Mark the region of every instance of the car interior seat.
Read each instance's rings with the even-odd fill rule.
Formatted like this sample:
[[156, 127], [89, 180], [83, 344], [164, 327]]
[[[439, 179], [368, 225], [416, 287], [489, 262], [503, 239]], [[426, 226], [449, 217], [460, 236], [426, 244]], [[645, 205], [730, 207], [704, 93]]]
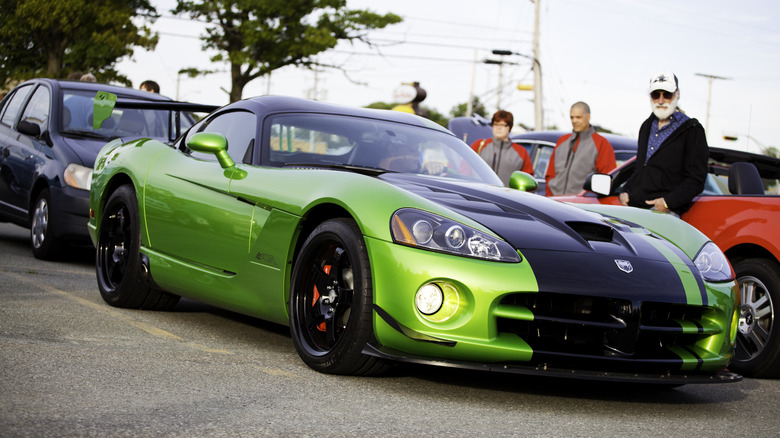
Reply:
[[139, 111], [135, 110], [125, 110], [120, 117], [118, 128], [121, 132], [134, 135], [141, 134], [145, 126], [145, 119]]
[[736, 162], [729, 165], [728, 186], [730, 194], [749, 195], [761, 195], [765, 193], [763, 183], [756, 167], [752, 163], [744, 162]]
[[63, 112], [63, 119], [62, 117], [63, 123], [63, 128], [67, 128], [70, 127], [71, 121], [71, 113], [70, 109], [66, 106], [62, 106]]

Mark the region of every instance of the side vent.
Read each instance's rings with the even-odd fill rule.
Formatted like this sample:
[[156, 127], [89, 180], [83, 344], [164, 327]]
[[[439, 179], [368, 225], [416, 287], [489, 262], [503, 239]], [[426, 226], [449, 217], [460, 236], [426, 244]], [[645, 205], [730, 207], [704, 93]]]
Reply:
[[588, 241], [611, 242], [613, 239], [614, 228], [601, 223], [585, 222], [567, 222], [567, 225], [571, 228], [583, 238]]

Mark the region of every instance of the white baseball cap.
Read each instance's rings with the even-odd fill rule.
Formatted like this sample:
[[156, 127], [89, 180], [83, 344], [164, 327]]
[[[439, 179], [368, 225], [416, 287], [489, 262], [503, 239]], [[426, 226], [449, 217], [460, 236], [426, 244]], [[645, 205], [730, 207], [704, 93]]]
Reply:
[[676, 76], [672, 72], [667, 71], [663, 72], [657, 73], [652, 76], [651, 75], [648, 92], [651, 92], [657, 90], [662, 90], [670, 92], [675, 92], [678, 88], [678, 80]]

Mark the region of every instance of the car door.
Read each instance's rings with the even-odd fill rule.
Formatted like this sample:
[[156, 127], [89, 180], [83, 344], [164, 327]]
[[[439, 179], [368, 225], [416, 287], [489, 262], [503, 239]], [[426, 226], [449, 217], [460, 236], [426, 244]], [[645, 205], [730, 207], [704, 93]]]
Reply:
[[[3, 131], [0, 149], [0, 205], [6, 214], [18, 221], [27, 221], [29, 194], [35, 177], [39, 171], [40, 160], [39, 155], [44, 144], [40, 134], [47, 130], [50, 111], [51, 94], [48, 88], [42, 85], [35, 87], [31, 85], [20, 88], [11, 98], [3, 112], [0, 122]], [[31, 129], [36, 129], [38, 134], [32, 134]]]
[[[229, 189], [234, 169], [222, 169], [213, 155], [171, 149], [156, 159], [149, 170], [144, 195], [149, 241], [151, 248], [168, 254], [180, 259], [230, 274], [238, 272], [242, 264], [246, 261], [252, 232], [252, 220], [255, 207], [252, 203], [231, 195]], [[228, 138], [229, 152], [240, 166], [243, 157], [254, 143], [256, 123], [254, 113], [234, 111], [218, 115], [193, 128], [191, 132], [217, 132]]]

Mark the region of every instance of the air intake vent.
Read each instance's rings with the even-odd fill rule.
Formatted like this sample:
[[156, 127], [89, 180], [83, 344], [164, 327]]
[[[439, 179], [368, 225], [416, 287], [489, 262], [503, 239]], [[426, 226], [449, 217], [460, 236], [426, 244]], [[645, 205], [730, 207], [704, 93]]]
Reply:
[[580, 235], [584, 239], [588, 241], [611, 242], [613, 239], [613, 235], [614, 229], [611, 227], [603, 224], [590, 222], [567, 222], [567, 225]]

